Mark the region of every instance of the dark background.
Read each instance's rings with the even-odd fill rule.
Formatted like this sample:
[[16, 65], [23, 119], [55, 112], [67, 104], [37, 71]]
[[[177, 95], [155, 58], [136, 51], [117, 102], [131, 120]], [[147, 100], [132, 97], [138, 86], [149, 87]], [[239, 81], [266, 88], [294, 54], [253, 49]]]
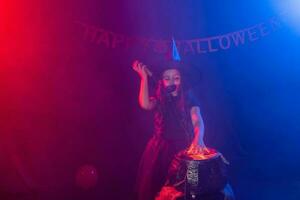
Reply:
[[[117, 48], [113, 49], [83, 41], [83, 29], [73, 21], [79, 21], [129, 36], [162, 39], [190, 39], [219, 35], [249, 27], [267, 20], [271, 17], [281, 15], [275, 1], [253, 1], [181, 0], [123, 1], [119, 0], [105, 1], [87, 0], [55, 1], [3, 1], [1, 6], [0, 31], [0, 82], [1, 86], [0, 111], [0, 153], [0, 199], [38, 198], [43, 199], [134, 199], [134, 183], [138, 162], [145, 146], [152, 133], [152, 113], [139, 109], [138, 102], [139, 77], [130, 68], [132, 60], [136, 58], [149, 61], [163, 57], [149, 50]], [[194, 81], [194, 90], [201, 103], [201, 109], [205, 124], [205, 141], [207, 146], [219, 149], [231, 163], [230, 171], [232, 184], [238, 199], [299, 199], [300, 195], [299, 151], [300, 115], [300, 84], [299, 33], [286, 17], [293, 13], [287, 12], [282, 18], [284, 23], [280, 29], [258, 41], [224, 51], [204, 54], [182, 56], [183, 60], [191, 65], [193, 72], [190, 78]], [[94, 165], [98, 172], [98, 181], [95, 188], [85, 191], [75, 185], [74, 181], [77, 168], [86, 164]]]

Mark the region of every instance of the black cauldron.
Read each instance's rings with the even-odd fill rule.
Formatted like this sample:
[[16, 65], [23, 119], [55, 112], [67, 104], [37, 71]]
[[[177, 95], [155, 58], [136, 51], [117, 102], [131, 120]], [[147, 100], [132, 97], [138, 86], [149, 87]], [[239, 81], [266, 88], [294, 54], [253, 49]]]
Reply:
[[[227, 165], [224, 161], [223, 157], [220, 153], [216, 153], [216, 155], [208, 159], [204, 159], [198, 160], [187, 156], [184, 160], [186, 167], [185, 195], [185, 200], [198, 199], [209, 199], [209, 196], [215, 196], [211, 198], [212, 199], [218, 199], [217, 196], [220, 196], [220, 200], [223, 196], [221, 193], [228, 181]], [[206, 196], [206, 198], [203, 197]]]

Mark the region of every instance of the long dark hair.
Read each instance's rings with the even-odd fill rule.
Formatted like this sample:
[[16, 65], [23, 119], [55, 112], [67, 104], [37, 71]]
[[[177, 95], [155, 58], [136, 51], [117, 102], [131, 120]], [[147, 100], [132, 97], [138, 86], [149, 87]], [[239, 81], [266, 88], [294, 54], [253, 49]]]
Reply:
[[[180, 124], [180, 125], [184, 130], [187, 135], [189, 140], [191, 141], [192, 137], [191, 132], [191, 128], [189, 124], [189, 113], [186, 106], [186, 96], [184, 84], [184, 80], [179, 69], [175, 67], [171, 67], [167, 69], [176, 69], [180, 73], [181, 77], [181, 83], [179, 87], [178, 93], [176, 97], [174, 97], [170, 94], [168, 94], [167, 95], [165, 86], [163, 85], [162, 74], [159, 80], [157, 82], [156, 89], [156, 93], [155, 95], [158, 102], [158, 107], [159, 113], [163, 114], [168, 106], [175, 106], [173, 107], [172, 108], [172, 113], [175, 119], [176, 117]], [[161, 121], [162, 116], [159, 114], [155, 116], [155, 120], [157, 121]], [[167, 70], [166, 68], [162, 73], [163, 75], [163, 72]]]
[[[161, 80], [159, 80], [157, 84], [156, 91], [156, 97], [158, 101], [161, 105], [161, 106], [165, 106], [168, 102], [172, 101], [173, 99], [171, 94], [167, 94], [165, 86], [163, 85], [163, 81]], [[185, 101], [184, 94], [184, 90], [181, 84], [179, 87], [178, 93], [176, 99], [177, 99], [176, 104], [177, 109], [183, 112], [184, 110]]]

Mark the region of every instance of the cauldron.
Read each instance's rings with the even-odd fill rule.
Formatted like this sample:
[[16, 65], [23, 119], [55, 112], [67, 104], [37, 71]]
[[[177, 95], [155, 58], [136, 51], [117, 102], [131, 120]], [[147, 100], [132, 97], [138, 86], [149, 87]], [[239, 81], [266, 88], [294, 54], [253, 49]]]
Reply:
[[211, 154], [206, 158], [201, 157], [201, 159], [197, 159], [197, 156], [185, 156], [184, 160], [186, 167], [185, 195], [187, 197], [184, 199], [198, 199], [198, 197], [206, 195], [206, 196], [219, 194], [224, 188], [228, 181], [227, 169], [227, 165], [224, 161], [224, 159], [220, 153], [216, 152], [213, 155]]

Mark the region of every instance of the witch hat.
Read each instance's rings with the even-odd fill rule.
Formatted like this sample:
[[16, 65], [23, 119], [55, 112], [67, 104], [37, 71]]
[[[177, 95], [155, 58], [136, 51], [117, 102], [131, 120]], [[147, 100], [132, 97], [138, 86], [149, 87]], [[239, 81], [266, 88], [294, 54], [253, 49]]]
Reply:
[[176, 43], [174, 39], [174, 37], [172, 37], [172, 57], [174, 61], [181, 61], [181, 58], [177, 48]]

